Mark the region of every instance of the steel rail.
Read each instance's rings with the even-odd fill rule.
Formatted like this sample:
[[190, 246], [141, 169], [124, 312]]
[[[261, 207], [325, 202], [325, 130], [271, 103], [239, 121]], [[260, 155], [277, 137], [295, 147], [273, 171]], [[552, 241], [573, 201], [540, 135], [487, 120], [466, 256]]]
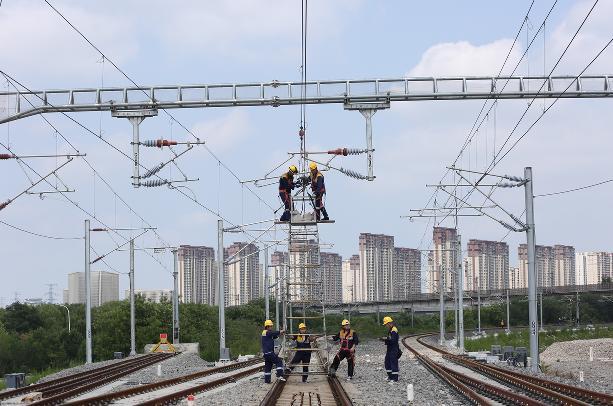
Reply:
[[156, 360], [160, 358], [162, 354], [152, 354], [141, 357], [128, 359], [109, 365], [96, 368], [90, 370], [72, 374], [68, 376], [30, 385], [26, 387], [5, 391], [0, 393], [0, 400], [4, 400], [32, 392], [42, 392], [46, 390], [51, 390], [63, 384], [72, 383], [80, 380], [84, 380], [90, 377], [98, 375], [107, 371], [112, 371], [125, 366], [140, 362], [145, 358], [152, 357], [156, 357]]
[[[178, 85], [60, 89], [10, 92], [0, 92], [0, 100], [4, 100], [6, 105], [14, 106], [14, 112], [0, 119], [0, 124], [38, 114], [57, 112], [110, 111], [143, 109], [204, 108], [214, 107], [267, 106], [277, 107], [290, 105], [321, 104], [387, 103], [395, 101], [509, 99], [556, 98], [597, 98], [613, 96], [610, 75], [561, 76], [509, 76], [445, 77], [424, 77], [380, 79], [279, 82]], [[22, 105], [30, 97], [36, 98], [33, 108], [23, 109]], [[538, 84], [546, 83], [546, 89], [537, 92], [531, 85], [534, 81]], [[508, 91], [506, 85], [499, 91], [496, 84], [502, 80], [510, 85]], [[305, 85], [307, 89], [307, 95], [302, 96], [298, 90]], [[573, 90], [559, 90], [575, 82]]]
[[78, 382], [69, 383], [64, 387], [62, 391], [54, 395], [29, 404], [32, 405], [40, 406], [45, 405], [55, 405], [63, 403], [67, 399], [77, 396], [90, 390], [116, 380], [122, 377], [148, 366], [153, 365], [174, 355], [175, 354], [164, 354], [164, 356], [156, 357], [149, 357], [141, 363], [134, 365], [129, 365], [119, 371], [112, 371], [107, 375], [97, 376]]
[[141, 385], [131, 388], [101, 395], [64, 403], [66, 405], [78, 406], [97, 405], [105, 405], [110, 403], [115, 400], [122, 399], [149, 392], [200, 378], [218, 373], [228, 372], [263, 362], [261, 358], [255, 358], [255, 359], [208, 369], [201, 371], [157, 382]]
[[471, 360], [465, 357], [449, 353], [434, 345], [424, 342], [423, 338], [430, 334], [426, 334], [417, 339], [420, 344], [443, 355], [444, 358], [448, 359], [488, 376], [500, 382], [512, 385], [540, 396], [562, 404], [575, 405], [587, 405], [592, 404], [613, 405], [613, 396], [607, 394], [552, 381], [505, 369]]
[[238, 372], [232, 375], [204, 383], [182, 390], [148, 401], [143, 402], [139, 404], [140, 406], [163, 405], [174, 404], [178, 401], [192, 394], [207, 391], [227, 384], [236, 382], [236, 380], [246, 376], [251, 375], [261, 370], [261, 366], [257, 366], [246, 370]]

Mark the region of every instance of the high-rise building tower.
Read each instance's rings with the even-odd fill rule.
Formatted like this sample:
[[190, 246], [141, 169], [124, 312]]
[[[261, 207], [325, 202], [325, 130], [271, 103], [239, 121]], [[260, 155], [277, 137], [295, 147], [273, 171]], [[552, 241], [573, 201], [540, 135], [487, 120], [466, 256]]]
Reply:
[[433, 249], [429, 253], [428, 274], [426, 291], [429, 293], [439, 292], [439, 283], [441, 280], [441, 273], [442, 271], [444, 281], [443, 290], [448, 292], [452, 291], [455, 283], [457, 244], [457, 232], [455, 228], [434, 227], [433, 232]]
[[575, 254], [576, 285], [589, 285], [602, 283], [604, 279], [613, 277], [613, 253], [601, 252], [584, 252]]
[[324, 303], [335, 304], [341, 303], [343, 297], [342, 274], [342, 257], [338, 254], [334, 253], [320, 252], [321, 264], [321, 272], [323, 272], [323, 287]]
[[349, 259], [343, 260], [342, 279], [343, 289], [342, 287], [343, 303], [349, 303], [361, 301], [356, 295], [360, 288], [359, 286], [358, 278], [360, 270], [360, 262], [359, 255], [352, 255]]
[[365, 283], [361, 286], [360, 297], [362, 297], [367, 301], [378, 301], [391, 300], [393, 295], [392, 274], [393, 273], [394, 237], [386, 235], [363, 233], [359, 236], [360, 278]]
[[[535, 256], [535, 266], [537, 278], [537, 288], [549, 287], [553, 286], [555, 265], [553, 247], [547, 246], [536, 245]], [[528, 266], [527, 251], [527, 244], [520, 244], [518, 251], [520, 273], [523, 272], [527, 275]]]
[[468, 256], [465, 260], [465, 290], [474, 291], [478, 289], [482, 291], [487, 291], [505, 289], [509, 286], [509, 250], [507, 242], [490, 241], [472, 239], [468, 241]]
[[269, 286], [273, 286], [278, 280], [280, 285], [271, 292], [271, 297], [275, 296], [277, 290], [283, 289], [284, 285], [283, 278], [286, 276], [289, 263], [289, 256], [287, 252], [276, 251], [271, 254], [271, 267], [269, 273]]
[[179, 300], [184, 303], [194, 303], [215, 305], [217, 281], [217, 268], [215, 258], [215, 252], [213, 248], [202, 246], [183, 245], [179, 247], [177, 254], [178, 258], [178, 268]]
[[225, 301], [227, 306], [233, 306], [245, 304], [261, 296], [260, 287], [260, 276], [259, 257], [257, 254], [257, 248], [253, 243], [236, 242], [229, 247], [224, 249], [224, 254], [225, 262], [231, 262], [225, 268], [226, 283], [225, 288]]
[[393, 300], [408, 300], [411, 295], [421, 293], [421, 253], [418, 249], [394, 247], [394, 264], [392, 277], [393, 291]]
[[562, 245], [554, 245], [554, 258], [555, 262], [554, 271], [554, 280], [553, 282], [554, 286], [570, 286], [575, 285], [576, 280], [575, 263], [575, 247]]
[[527, 269], [522, 270], [518, 267], [509, 267], [509, 289], [527, 289], [528, 285], [527, 273]]
[[[103, 271], [91, 271], [91, 299], [92, 307], [96, 307], [108, 302], [119, 300], [119, 275], [115, 273]], [[72, 304], [81, 303], [85, 303], [86, 299], [85, 288], [85, 272], [76, 272], [68, 274], [68, 299], [67, 303]]]

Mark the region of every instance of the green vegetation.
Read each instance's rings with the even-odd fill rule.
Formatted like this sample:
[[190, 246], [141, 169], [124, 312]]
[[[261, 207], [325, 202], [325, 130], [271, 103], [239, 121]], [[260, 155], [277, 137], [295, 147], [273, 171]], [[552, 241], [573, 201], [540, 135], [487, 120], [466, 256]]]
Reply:
[[[84, 336], [84, 305], [69, 305], [71, 318], [71, 333], [67, 331], [66, 309], [56, 305], [33, 306], [16, 303], [4, 309], [0, 308], [0, 375], [12, 372], [25, 372], [32, 375], [29, 379], [37, 379], [36, 374], [45, 374], [82, 363], [85, 357]], [[115, 351], [129, 352], [129, 304], [126, 300], [106, 304], [92, 310], [93, 330], [93, 357], [95, 361], [110, 359]], [[261, 347], [259, 338], [264, 314], [264, 301], [260, 300], [243, 306], [231, 307], [226, 310], [226, 343], [233, 357], [243, 354], [257, 353]], [[213, 306], [190, 304], [182, 304], [180, 310], [182, 342], [200, 342], [200, 355], [206, 360], [215, 360], [218, 356], [218, 347], [217, 308]], [[145, 344], [158, 342], [160, 332], [171, 335], [171, 303], [149, 303], [138, 297], [136, 304], [136, 332], [137, 350], [142, 351]], [[581, 324], [613, 323], [613, 304], [596, 295], [582, 294], [580, 304]], [[401, 334], [439, 330], [438, 314], [415, 315], [412, 324], [410, 313], [404, 312], [399, 314], [391, 314], [397, 324]], [[574, 304], [563, 298], [544, 298], [545, 324], [568, 325], [574, 312]], [[353, 313], [351, 317], [352, 325], [362, 338], [372, 338], [385, 335], [386, 331], [374, 314], [360, 315]], [[500, 321], [506, 319], [505, 306], [500, 304], [482, 308], [482, 328], [500, 326]], [[528, 317], [527, 302], [517, 298], [511, 305], [511, 326], [525, 325]], [[327, 332], [335, 333], [346, 314], [327, 316]], [[465, 312], [466, 332], [476, 327], [476, 310], [468, 307]], [[453, 315], [449, 312], [445, 321], [449, 332], [453, 330]], [[467, 347], [481, 345], [489, 348], [490, 343], [467, 340]], [[546, 345], [559, 337], [543, 335], [541, 342]], [[311, 319], [308, 326], [314, 331], [321, 331], [321, 326]], [[519, 332], [516, 340], [508, 345], [523, 345]], [[569, 332], [570, 340], [582, 333]], [[274, 321], [274, 303], [271, 308]], [[508, 340], [515, 339], [513, 334]]]
[[[593, 329], [551, 329], [546, 332], [539, 333], [539, 350], [542, 351], [554, 342], [603, 338], [613, 338], [613, 330], [605, 326], [603, 327], [597, 327]], [[521, 331], [513, 332], [507, 335], [503, 333], [494, 334], [472, 340], [466, 340], [465, 345], [466, 351], [483, 351], [490, 350], [492, 345], [529, 347], [529, 337], [527, 329]]]

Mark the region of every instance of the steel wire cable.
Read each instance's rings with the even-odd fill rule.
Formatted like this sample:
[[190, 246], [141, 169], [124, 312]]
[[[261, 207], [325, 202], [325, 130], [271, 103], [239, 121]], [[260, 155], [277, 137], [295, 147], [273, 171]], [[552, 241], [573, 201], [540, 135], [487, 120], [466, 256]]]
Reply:
[[[450, 166], [454, 166], [462, 155], [467, 145], [474, 135], [474, 132], [480, 128], [481, 124], [474, 130], [487, 104], [488, 100], [485, 100], [460, 150], [453, 162]], [[514, 48], [526, 22], [534, 3], [534, 0], [530, 5], [524, 17], [511, 46], [499, 71], [498, 77], [502, 73], [511, 53]], [[426, 203], [426, 208], [438, 192], [437, 188], [432, 194]], [[553, 4], [546, 16], [544, 21], [548, 18], [558, 1], [556, 0]], [[451, 170], [447, 169], [439, 182], [440, 184]], [[534, 38], [528, 45], [524, 55], [532, 45]], [[516, 65], [514, 71], [516, 70], [523, 57], [523, 55]], [[495, 105], [495, 101], [492, 105]]]
[[592, 184], [584, 186], [566, 190], [555, 192], [540, 194], [534, 195], [534, 197], [544, 197], [558, 195], [587, 189], [599, 186], [608, 183], [613, 182], [613, 179], [609, 179], [602, 181]]
[[0, 220], [0, 223], [6, 226], [27, 234], [43, 238], [57, 240], [79, 240], [84, 238], [82, 237], [64, 237], [48, 235], [43, 234], [31, 231], [21, 227], [10, 224], [4, 221]]
[[[144, 89], [140, 86], [123, 70], [111, 59], [104, 53], [56, 8], [47, 0], [42, 0], [55, 12], [76, 32], [93, 48], [119, 72], [135, 86], [146, 95], [147, 95]], [[240, 179], [237, 174], [224, 163], [206, 144], [202, 144], [209, 154], [235, 178], [240, 184]], [[174, 117], [175, 116], [163, 108], [161, 109], [166, 114], [196, 140], [200, 142], [200, 138], [198, 137], [180, 121]], [[274, 211], [274, 208], [253, 190], [247, 186], [247, 189], [256, 197]]]
[[[127, 241], [129, 241], [129, 238], [127, 238], [107, 224], [101, 220], [95, 215], [84, 208], [77, 202], [66, 195], [66, 192], [58, 189], [48, 179], [44, 179], [45, 183], [47, 183], [50, 187], [54, 189], [59, 193], [69, 202], [85, 214], [95, 220], [110, 231]], [[167, 271], [170, 272], [166, 265], [165, 265], [151, 254], [146, 251], [144, 251]], [[40, 173], [33, 168], [26, 162], [23, 163], [35, 174], [42, 179], [44, 177]], [[0, 145], [8, 151], [16, 155], [9, 146], [0, 141]]]
[[[508, 155], [513, 149], [531, 130], [541, 119], [559, 100], [578, 79], [600, 56], [610, 45], [613, 41], [612, 37], [596, 55], [573, 80], [560, 95], [556, 97], [553, 101], [537, 118], [528, 128], [511, 146], [502, 156], [499, 160], [498, 157], [500, 155], [515, 131], [523, 120], [529, 110], [536, 100], [537, 96], [541, 93], [547, 81], [544, 81], [537, 93], [531, 100], [503, 144], [493, 158], [484, 173], [476, 183], [477, 184], [492, 172], [498, 163]], [[551, 70], [548, 76], [550, 76], [557, 67], [574, 41], [591, 14], [599, 0], [596, 0], [584, 18]], [[464, 196], [464, 200], [468, 199], [475, 189], [473, 188]], [[497, 187], [492, 187], [490, 191], [490, 197], [494, 192]]]

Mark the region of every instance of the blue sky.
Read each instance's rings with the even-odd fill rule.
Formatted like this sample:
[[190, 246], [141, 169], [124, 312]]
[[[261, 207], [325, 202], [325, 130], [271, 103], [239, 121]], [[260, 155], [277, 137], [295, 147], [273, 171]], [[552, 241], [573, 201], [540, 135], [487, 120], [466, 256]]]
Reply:
[[[54, 1], [54, 5], [139, 84], [222, 83], [300, 79], [300, 1], [245, 2], [153, 1], [92, 2]], [[313, 79], [345, 79], [456, 75], [489, 75], [497, 73], [531, 2], [309, 1], [308, 78]], [[432, 234], [425, 221], [410, 222], [400, 217], [425, 204], [432, 191], [424, 185], [438, 182], [446, 166], [455, 158], [482, 105], [482, 101], [398, 103], [374, 116], [375, 182], [356, 181], [333, 171], [326, 176], [329, 212], [337, 224], [322, 227], [322, 239], [345, 257], [357, 252], [359, 232], [394, 234], [398, 246], [427, 248]], [[41, 0], [4, 0], [0, 9], [0, 68], [33, 89], [130, 85]], [[534, 166], [536, 193], [548, 193], [611, 178], [611, 100], [560, 101], [499, 165], [497, 172], [522, 175], [524, 166]], [[276, 166], [298, 147], [299, 108], [254, 107], [246, 108], [171, 111], [178, 120], [204, 140], [215, 154], [242, 179], [257, 178]], [[131, 161], [59, 114], [45, 116], [73, 143], [131, 207], [155, 227], [165, 243], [216, 245], [216, 217], [176, 192], [165, 188], [134, 190], [130, 185]], [[17, 290], [21, 298], [42, 296], [47, 282], [66, 287], [66, 273], [83, 270], [83, 240], [49, 240], [25, 234], [0, 224], [1, 294], [7, 304]], [[608, 184], [596, 189], [536, 200], [537, 244], [574, 244], [578, 250], [613, 250], [610, 237], [613, 221], [606, 208], [613, 195]], [[201, 202], [236, 223], [272, 218], [269, 209], [239, 183], [200, 146], [180, 160], [181, 170], [201, 181], [189, 185]], [[519, 59], [553, 2], [536, 0], [531, 12], [528, 32], [524, 29], [508, 63], [522, 74], [543, 74], [543, 58], [548, 73], [593, 2], [559, 0], [546, 24], [545, 39], [540, 33], [524, 61]], [[56, 194], [41, 200], [38, 196], [23, 196], [0, 212], [0, 220], [42, 234], [72, 237], [82, 236], [85, 215]], [[140, 227], [142, 223], [80, 159], [62, 169], [61, 179], [77, 191], [69, 196], [106, 223], [120, 227]], [[345, 112], [339, 104], [307, 107], [308, 145], [312, 150], [364, 146], [364, 119], [356, 112]], [[463, 166], [481, 170], [524, 111], [526, 101], [500, 102], [460, 162]], [[610, 2], [599, 3], [554, 74], [576, 74], [613, 35], [608, 18], [613, 10]], [[39, 116], [0, 126], [0, 140], [21, 154], [52, 153], [56, 150], [56, 134]], [[72, 116], [123, 151], [130, 151], [131, 128], [127, 121], [111, 118], [109, 113], [84, 113]], [[171, 255], [154, 255], [167, 269], [142, 252], [137, 253], [137, 287], [170, 288]], [[142, 139], [168, 138], [189, 141], [187, 133], [161, 113], [141, 125]], [[466, 218], [459, 221], [463, 238], [501, 239], [507, 232], [486, 218]], [[27, 188], [28, 180], [16, 162], [2, 161], [1, 201]], [[523, 210], [523, 191], [499, 190], [494, 197], [517, 215]], [[613, 54], [608, 49], [589, 71], [610, 74]], [[128, 253], [120, 252], [108, 256], [108, 266], [127, 273]], [[91, 242], [98, 253], [113, 249], [114, 241], [105, 234], [95, 234]], [[144, 165], [151, 166], [169, 158], [167, 152], [146, 150], [141, 154]], [[279, 204], [274, 187], [253, 189], [272, 206]], [[342, 166], [365, 172], [363, 157], [344, 158]], [[509, 235], [511, 263], [517, 263], [516, 246], [525, 239], [523, 235]], [[538, 101], [519, 128], [525, 130], [544, 106]], [[30, 161], [40, 173], [53, 169], [54, 159]], [[161, 244], [150, 232], [139, 243], [142, 247]], [[70, 152], [70, 148], [59, 138], [57, 151]], [[226, 243], [247, 238], [228, 234]], [[127, 276], [120, 277], [121, 292], [127, 285]], [[175, 168], [164, 176], [177, 176]]]

